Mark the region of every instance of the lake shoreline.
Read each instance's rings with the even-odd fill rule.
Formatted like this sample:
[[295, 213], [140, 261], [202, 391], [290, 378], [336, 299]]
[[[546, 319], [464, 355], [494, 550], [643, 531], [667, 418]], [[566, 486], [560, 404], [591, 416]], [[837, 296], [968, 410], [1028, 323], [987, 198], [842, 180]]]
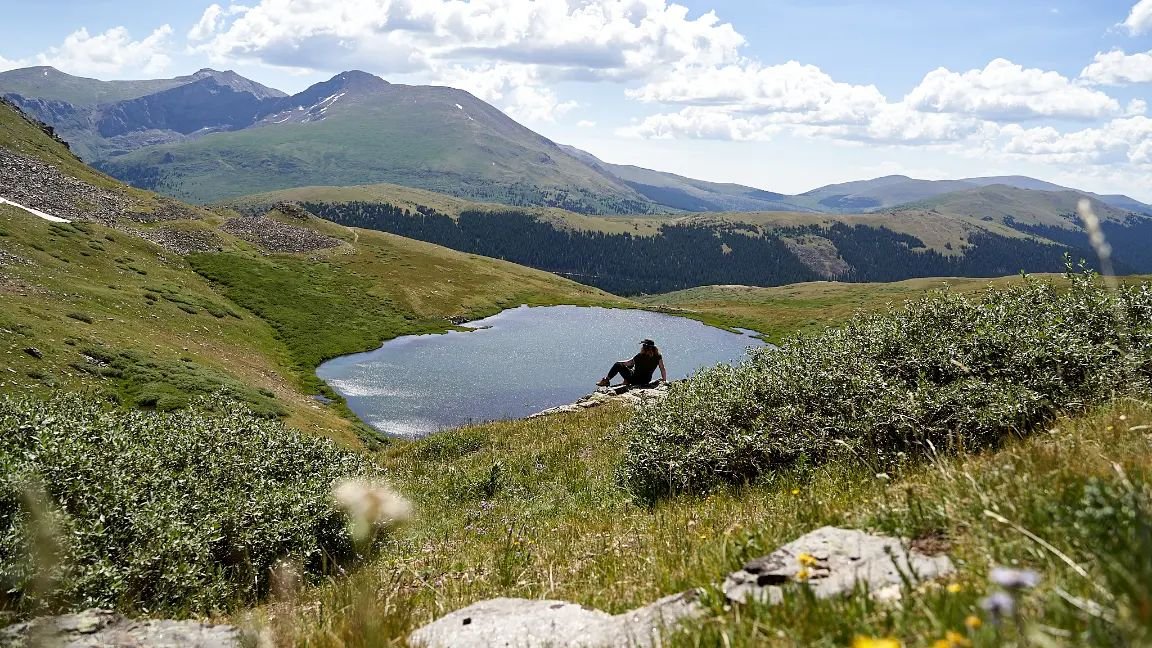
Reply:
[[338, 393], [361, 421], [389, 437], [418, 438], [449, 428], [481, 422], [522, 418], [543, 410], [575, 402], [588, 394], [614, 361], [629, 358], [638, 351], [639, 339], [651, 337], [664, 346], [670, 378], [683, 377], [704, 366], [743, 359], [745, 349], [766, 344], [755, 330], [725, 330], [691, 318], [653, 312], [649, 309], [569, 305], [539, 306], [521, 305], [469, 323], [460, 322], [450, 331], [402, 336], [387, 341], [375, 350], [350, 354], [326, 361], [316, 369], [316, 375]]

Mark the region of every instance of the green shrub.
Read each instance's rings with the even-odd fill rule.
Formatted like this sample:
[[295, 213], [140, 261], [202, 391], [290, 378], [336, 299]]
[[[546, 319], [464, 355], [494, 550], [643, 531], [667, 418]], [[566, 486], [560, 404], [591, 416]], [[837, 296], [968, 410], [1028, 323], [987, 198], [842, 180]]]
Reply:
[[620, 477], [639, 498], [652, 498], [671, 492], [702, 491], [724, 483], [747, 483], [773, 471], [817, 466], [838, 458], [859, 462], [881, 473], [908, 459], [943, 452], [975, 451], [993, 446], [1007, 435], [1026, 433], [1058, 414], [1098, 403], [1116, 394], [1146, 391], [1152, 383], [1152, 288], [1147, 284], [1109, 293], [1092, 274], [1069, 274], [1072, 286], [1065, 291], [1033, 278], [1018, 287], [988, 291], [977, 300], [941, 291], [890, 314], [861, 316], [844, 327], [816, 335], [792, 337], [777, 350], [756, 350], [743, 365], [710, 368], [671, 388], [663, 404], [639, 411], [628, 425], [629, 444]]
[[[381, 470], [365, 457], [340, 448], [329, 440], [308, 436], [254, 415], [242, 406], [218, 396], [196, 400], [190, 409], [165, 414], [108, 409], [74, 393], [46, 402], [23, 398], [0, 398], [0, 606], [30, 612], [50, 602], [56, 607], [101, 606], [149, 612], [201, 612], [254, 602], [267, 591], [269, 570], [282, 557], [298, 561], [311, 576], [321, 575], [356, 555], [342, 515], [334, 509], [331, 492], [334, 481], [350, 476], [379, 477]], [[57, 555], [45, 565], [45, 527], [52, 530], [47, 544], [58, 544]], [[46, 574], [55, 581], [49, 592], [42, 586]], [[40, 499], [45, 506], [28, 505]]]
[[77, 371], [115, 381], [106, 387], [118, 392], [118, 401], [168, 412], [186, 406], [191, 398], [213, 394], [218, 392], [244, 403], [255, 415], [271, 418], [287, 416], [287, 410], [277, 401], [274, 393], [259, 390], [228, 376], [196, 363], [190, 358], [181, 358], [180, 362], [162, 360], [131, 350], [119, 351], [89, 344], [81, 350], [85, 362], [74, 362], [69, 365]]
[[90, 324], [92, 324], [94, 320], [92, 316], [88, 314], [81, 312], [71, 312], [67, 314], [67, 318], [68, 317], [75, 320]]

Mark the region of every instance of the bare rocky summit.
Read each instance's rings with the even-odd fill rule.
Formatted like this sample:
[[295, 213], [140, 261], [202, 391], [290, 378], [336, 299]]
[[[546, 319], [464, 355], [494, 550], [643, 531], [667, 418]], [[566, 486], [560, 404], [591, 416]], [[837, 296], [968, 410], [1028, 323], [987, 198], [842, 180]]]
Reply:
[[308, 252], [337, 247], [343, 243], [338, 239], [330, 237], [309, 228], [295, 226], [281, 222], [275, 219], [262, 216], [247, 216], [230, 219], [220, 228], [237, 237], [254, 244], [268, 252], [284, 252], [293, 253]]

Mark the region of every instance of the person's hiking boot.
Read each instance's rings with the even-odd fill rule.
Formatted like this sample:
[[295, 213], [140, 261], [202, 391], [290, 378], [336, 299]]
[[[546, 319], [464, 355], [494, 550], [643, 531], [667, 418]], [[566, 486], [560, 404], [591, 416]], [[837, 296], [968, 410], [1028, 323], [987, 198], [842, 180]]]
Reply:
[[599, 387], [606, 387], [610, 385], [610, 383], [609, 379], [603, 379], [598, 382], [595, 384]]

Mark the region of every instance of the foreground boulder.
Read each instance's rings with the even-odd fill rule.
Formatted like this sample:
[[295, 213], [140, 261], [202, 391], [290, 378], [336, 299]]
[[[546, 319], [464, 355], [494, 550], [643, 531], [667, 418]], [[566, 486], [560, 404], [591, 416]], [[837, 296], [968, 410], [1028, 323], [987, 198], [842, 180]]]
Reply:
[[[484, 647], [519, 648], [594, 648], [622, 646], [641, 648], [663, 645], [662, 639], [682, 621], [703, 616], [704, 608], [697, 600], [697, 591], [666, 597], [648, 605], [618, 616], [562, 601], [497, 598], [476, 603], [441, 618], [409, 635], [409, 644], [423, 648], [477, 648]], [[759, 601], [770, 604], [780, 603], [789, 592], [808, 586], [819, 599], [849, 594], [862, 585], [875, 600], [899, 600], [905, 581], [913, 584], [945, 576], [955, 570], [951, 560], [943, 553], [911, 547], [901, 539], [871, 534], [856, 530], [825, 527], [798, 538], [728, 576], [722, 587], [727, 598], [735, 603]], [[941, 543], [920, 543], [920, 547], [943, 548]]]
[[856, 530], [825, 527], [802, 536], [766, 556], [749, 562], [740, 570], [729, 575], [722, 588], [731, 601], [742, 603], [753, 600], [771, 604], [779, 603], [785, 595], [785, 587], [790, 583], [805, 583], [819, 599], [852, 593], [859, 582], [877, 600], [899, 600], [905, 580], [914, 583], [938, 578], [954, 571], [954, 566], [946, 554], [930, 555], [908, 547], [901, 539], [869, 534]]
[[240, 632], [232, 626], [207, 624], [195, 621], [149, 620], [133, 621], [107, 610], [91, 609], [75, 614], [41, 618], [25, 623], [17, 624], [0, 630], [0, 647], [33, 646], [41, 648], [238, 648], [242, 645]]
[[408, 639], [411, 645], [423, 648], [481, 648], [496, 647], [519, 648], [598, 648], [608, 646], [624, 646], [642, 648], [660, 645], [662, 636], [682, 620], [699, 616], [703, 613], [694, 591], [667, 597], [627, 613], [615, 615], [562, 601], [499, 598], [477, 603], [452, 613], [415, 631]]

